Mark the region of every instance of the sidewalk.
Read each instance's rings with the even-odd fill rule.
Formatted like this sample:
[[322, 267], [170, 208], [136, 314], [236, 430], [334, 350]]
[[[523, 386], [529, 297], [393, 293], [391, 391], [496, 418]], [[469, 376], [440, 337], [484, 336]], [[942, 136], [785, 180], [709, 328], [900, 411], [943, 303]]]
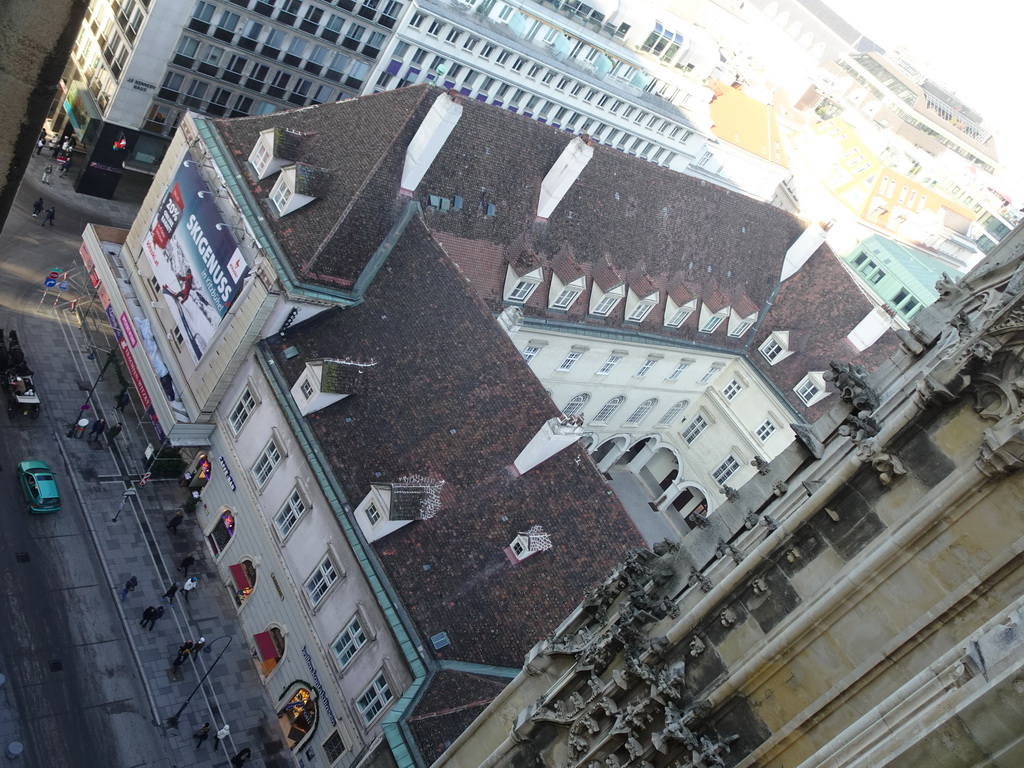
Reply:
[[[147, 692], [153, 722], [160, 724], [165, 744], [154, 744], [149, 764], [175, 766], [224, 766], [244, 747], [253, 751], [246, 767], [285, 768], [295, 765], [239, 627], [232, 593], [224, 586], [193, 515], [187, 515], [175, 534], [165, 525], [187, 497], [175, 480], [152, 480], [122, 503], [124, 490], [146, 469], [145, 450], [153, 432], [135, 397], [121, 415], [113, 407], [120, 385], [113, 368], [108, 368], [90, 400], [89, 421], [104, 416], [109, 427], [123, 420], [125, 428], [110, 445], [105, 437], [96, 443], [67, 436], [115, 340], [101, 313], [80, 327], [74, 314], [46, 303], [20, 312], [17, 323], [44, 402], [40, 421], [49, 420], [68, 470], [61, 473], [63, 496], [78, 498], [104, 569], [112, 602], [118, 606], [133, 659]], [[59, 231], [52, 236], [54, 243], [68, 236], [68, 215], [61, 219], [61, 208], [91, 220], [128, 227], [139, 205], [126, 201], [106, 201], [74, 194], [71, 178], [52, 177], [52, 188], [40, 183], [41, 167], [50, 160], [45, 154], [34, 157], [11, 216], [30, 205], [41, 193], [47, 206], [57, 205]], [[171, 606], [159, 598], [173, 582], [185, 582], [177, 566], [188, 553], [197, 560], [188, 573], [199, 577], [199, 584], [186, 603], [180, 592]], [[208, 647], [172, 674], [171, 663], [180, 644], [204, 636]], [[139, 626], [143, 609], [163, 605], [166, 612], [151, 632]], [[177, 728], [164, 727], [168, 719], [180, 709], [208, 670], [209, 675], [182, 713]], [[206, 722], [211, 723], [211, 737], [197, 750], [191, 734]], [[232, 730], [219, 752], [213, 750], [213, 733], [226, 722]], [[121, 602], [122, 586], [134, 574], [139, 586]]]

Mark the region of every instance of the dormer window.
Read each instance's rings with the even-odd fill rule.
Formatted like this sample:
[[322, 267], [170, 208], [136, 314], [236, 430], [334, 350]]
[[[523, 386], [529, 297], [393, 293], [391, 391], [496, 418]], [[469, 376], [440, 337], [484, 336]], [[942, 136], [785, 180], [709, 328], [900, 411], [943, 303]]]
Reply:
[[804, 404], [809, 406], [814, 404], [825, 398], [829, 394], [826, 390], [826, 386], [823, 371], [809, 372], [793, 390]]
[[681, 327], [684, 322], [688, 319], [696, 309], [696, 299], [681, 305], [678, 305], [669, 297], [666, 304], [666, 312], [664, 324], [666, 327], [675, 328]]
[[272, 152], [266, 147], [262, 141], [258, 141], [250, 155], [249, 160], [253, 167], [257, 178], [262, 179], [268, 166], [273, 158]]
[[555, 310], [566, 311], [571, 307], [586, 288], [586, 278], [582, 276], [572, 282], [563, 284], [555, 274], [549, 293], [549, 308]]
[[308, 379], [303, 379], [300, 385], [301, 392], [304, 398], [304, 399], [308, 400], [312, 396], [314, 392], [314, 388]]
[[774, 332], [760, 345], [759, 350], [761, 354], [769, 364], [774, 365], [792, 354], [789, 348], [789, 331], [782, 331], [780, 332]]
[[276, 207], [279, 214], [282, 215], [287, 212], [289, 203], [293, 197], [294, 192], [283, 175], [276, 183], [270, 194], [270, 198]]
[[628, 293], [626, 312], [626, 321], [637, 323], [642, 322], [649, 314], [657, 304], [659, 299], [659, 294], [655, 292], [643, 298], [639, 297], [630, 290]]
[[248, 158], [255, 176], [259, 180], [264, 179], [280, 170], [294, 160], [287, 159], [296, 157], [295, 153], [298, 143], [301, 139], [301, 134], [292, 131], [269, 128], [260, 132]]
[[282, 169], [279, 177], [272, 188], [269, 198], [279, 215], [284, 216], [308, 204], [321, 195], [318, 190], [325, 176], [322, 170], [303, 164], [294, 164]]
[[625, 285], [621, 284], [605, 292], [601, 291], [595, 284], [591, 299], [590, 313], [595, 316], [606, 317], [612, 312], [625, 295]]
[[700, 316], [700, 323], [699, 332], [711, 334], [730, 316], [731, 309], [727, 306], [713, 311], [708, 304], [703, 303], [701, 307]]
[[734, 338], [742, 337], [753, 325], [757, 318], [756, 313], [746, 317], [740, 317], [737, 312], [731, 310], [729, 320], [728, 336]]
[[551, 548], [553, 546], [550, 535], [545, 532], [541, 526], [535, 524], [528, 531], [519, 533], [509, 546], [505, 548], [505, 554], [512, 563], [518, 563], [533, 555]]
[[507, 269], [505, 285], [505, 301], [520, 304], [526, 303], [543, 279], [543, 270], [539, 268], [519, 276], [510, 264]]

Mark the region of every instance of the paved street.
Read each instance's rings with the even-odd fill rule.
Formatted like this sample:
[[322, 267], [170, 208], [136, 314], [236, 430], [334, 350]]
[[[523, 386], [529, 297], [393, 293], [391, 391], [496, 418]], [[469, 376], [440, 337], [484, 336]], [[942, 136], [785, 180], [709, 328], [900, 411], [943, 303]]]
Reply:
[[[136, 200], [104, 201], [74, 195], [70, 179], [53, 178], [52, 188], [38, 180], [48, 157], [34, 157], [0, 241], [0, 329], [17, 331], [43, 401], [40, 418], [0, 415], [0, 480], [5, 536], [0, 538], [0, 606], [7, 630], [0, 634], [0, 673], [7, 677], [0, 691], [0, 751], [17, 740], [25, 752], [15, 764], [43, 768], [54, 766], [223, 766], [244, 747], [253, 750], [247, 766], [294, 766], [236, 620], [233, 596], [218, 578], [209, 551], [190, 514], [175, 533], [165, 527], [186, 496], [174, 480], [153, 480], [122, 504], [122, 491], [148, 467], [144, 453], [150, 440], [134, 399], [120, 416], [113, 405], [120, 386], [112, 367], [95, 383], [114, 339], [102, 313], [93, 310], [82, 328], [67, 303], [82, 272], [78, 251], [81, 230], [87, 221], [128, 227], [144, 191], [144, 179], [123, 186], [119, 194]], [[65, 507], [54, 515], [28, 515], [14, 477], [15, 463], [28, 458], [44, 460], [56, 470]], [[179, 596], [150, 632], [139, 625], [143, 608], [161, 605], [160, 597], [173, 581], [185, 581], [176, 566], [190, 552], [197, 560], [190, 573], [200, 579], [188, 602]], [[88, 418], [104, 417], [111, 426], [123, 418], [124, 430], [111, 442], [71, 438], [67, 435], [94, 383]], [[207, 649], [172, 674], [171, 664], [180, 643], [206, 637]], [[43, 281], [49, 268], [70, 271], [71, 290], [43, 295]], [[43, 227], [30, 208], [41, 193], [46, 208], [56, 205], [55, 227]], [[223, 656], [185, 709], [176, 730], [165, 721], [180, 708], [222, 651]], [[232, 728], [223, 750], [213, 751], [213, 732], [226, 722]], [[205, 722], [212, 723], [211, 738], [197, 750], [191, 733]], [[121, 587], [134, 574], [139, 587], [122, 602]]]

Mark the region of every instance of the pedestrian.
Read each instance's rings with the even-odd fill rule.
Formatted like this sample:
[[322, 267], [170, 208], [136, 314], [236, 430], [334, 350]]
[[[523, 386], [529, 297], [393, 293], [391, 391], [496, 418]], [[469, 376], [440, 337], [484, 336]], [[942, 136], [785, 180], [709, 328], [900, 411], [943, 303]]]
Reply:
[[204, 648], [206, 644], [205, 637], [201, 636], [198, 641], [196, 641], [192, 647], [191, 651], [193, 654], [197, 654]]
[[61, 173], [58, 175], [62, 178], [67, 176], [68, 172], [72, 165], [72, 161], [70, 157], [66, 157], [61, 164]]
[[123, 602], [126, 598], [129, 591], [134, 591], [138, 583], [137, 577], [133, 574], [125, 584], [121, 597]]
[[50, 177], [51, 177], [53, 170], [52, 164], [47, 164], [44, 168], [42, 176], [42, 183], [47, 185], [51, 185]]
[[161, 598], [161, 602], [170, 602], [170, 604], [174, 604], [174, 597], [177, 592], [179, 588], [178, 582], [174, 582], [171, 587], [167, 590]]
[[202, 743], [204, 741], [208, 738], [210, 729], [210, 723], [206, 722], [204, 725], [193, 733], [193, 737], [197, 739], [196, 748], [198, 749]]
[[124, 390], [117, 396], [115, 406], [119, 412], [123, 412], [131, 400], [130, 396], [126, 389]]
[[161, 606], [157, 606], [153, 614], [151, 619], [151, 623], [149, 628], [151, 632], [156, 621], [164, 615], [165, 609]]
[[140, 626], [145, 627], [147, 623], [155, 622], [156, 607], [150, 606], [143, 610], [142, 616], [142, 620], [140, 622]]
[[184, 509], [178, 509], [171, 519], [167, 522], [166, 527], [176, 534], [178, 527], [184, 519]]
[[182, 665], [186, 660], [189, 654], [189, 650], [179, 651], [172, 663], [173, 668], [176, 669]]
[[36, 155], [40, 154], [45, 144], [44, 140], [40, 137], [37, 141], [37, 148]]
[[219, 748], [220, 742], [228, 736], [230, 732], [230, 727], [226, 723], [221, 729], [216, 732], [213, 747], [216, 752]]
[[55, 212], [55, 207], [51, 206], [50, 208], [46, 210], [42, 224], [44, 227], [48, 222], [52, 226], [54, 226]]
[[184, 558], [179, 565], [178, 570], [183, 573], [186, 578], [188, 575], [188, 570], [195, 562], [195, 558], [190, 554]]
[[190, 592], [196, 588], [198, 581], [198, 579], [195, 575], [187, 580], [184, 584], [182, 589], [187, 603], [188, 601]]
[[93, 423], [88, 440], [90, 442], [94, 441], [98, 442], [100, 437], [106, 429], [106, 422], [104, 418], [99, 418]]
[[111, 445], [116, 437], [120, 434], [124, 426], [122, 422], [119, 422], [111, 428], [107, 433], [107, 444]]
[[242, 767], [251, 754], [251, 749], [245, 748], [237, 754], [231, 761], [232, 766], [236, 768], [242, 768]]
[[42, 212], [44, 205], [43, 198], [41, 197], [34, 202], [33, 207], [33, 217], [37, 217]]
[[51, 158], [55, 160], [60, 150], [60, 145], [57, 137], [55, 135], [51, 142], [52, 151], [51, 154]]

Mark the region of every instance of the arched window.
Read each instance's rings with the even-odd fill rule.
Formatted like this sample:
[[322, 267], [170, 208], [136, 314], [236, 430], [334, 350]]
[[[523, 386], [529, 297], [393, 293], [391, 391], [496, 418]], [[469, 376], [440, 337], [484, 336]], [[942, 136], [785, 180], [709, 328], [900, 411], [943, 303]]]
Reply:
[[563, 414], [566, 416], [573, 416], [579, 414], [590, 399], [590, 394], [583, 393], [576, 396], [567, 404], [563, 410]]
[[283, 707], [278, 713], [279, 723], [289, 748], [294, 750], [305, 742], [308, 736], [313, 732], [317, 719], [317, 705], [311, 688], [298, 687]]
[[235, 597], [236, 605], [241, 606], [253, 590], [256, 584], [257, 576], [257, 572], [256, 567], [251, 559], [246, 558], [239, 563], [229, 566], [229, 570], [232, 576], [235, 588]]
[[606, 423], [617, 411], [626, 400], [625, 396], [620, 395], [611, 399], [601, 408], [594, 420], [595, 422]]
[[657, 423], [661, 426], [666, 426], [671, 425], [677, 421], [680, 416], [689, 406], [689, 400], [684, 400], [676, 403], [667, 411]]
[[236, 520], [233, 511], [225, 506], [221, 511], [219, 518], [207, 537], [208, 542], [214, 555], [218, 556], [231, 540], [235, 531]]
[[651, 398], [642, 402], [630, 416], [625, 423], [632, 425], [639, 425], [650, 413], [658, 403], [658, 398]]
[[279, 627], [273, 626], [266, 631], [252, 636], [258, 651], [257, 665], [262, 675], [266, 676], [275, 669], [285, 652], [286, 644], [284, 635]]

